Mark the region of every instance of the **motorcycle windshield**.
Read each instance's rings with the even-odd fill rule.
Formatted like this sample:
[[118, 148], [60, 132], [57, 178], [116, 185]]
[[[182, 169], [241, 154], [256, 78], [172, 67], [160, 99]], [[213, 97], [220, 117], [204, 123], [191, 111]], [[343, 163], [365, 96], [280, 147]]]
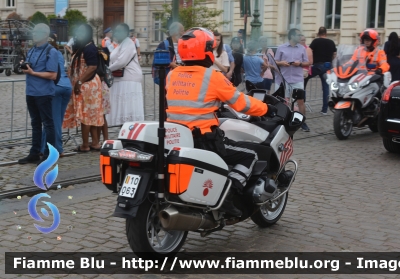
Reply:
[[337, 52], [337, 56], [333, 64], [333, 70], [338, 78], [342, 80], [348, 80], [353, 76], [357, 74], [363, 73], [367, 73], [367, 66], [364, 59], [359, 58], [365, 55], [365, 46], [363, 45], [356, 46], [350, 45], [339, 45]]
[[284, 78], [280, 70], [280, 68], [277, 64], [274, 58], [271, 54], [268, 53], [267, 56], [269, 65], [272, 73], [273, 73], [275, 85], [274, 87], [274, 91], [272, 94], [275, 96], [285, 97], [285, 90], [287, 90], [292, 93], [291, 87], [287, 81]]

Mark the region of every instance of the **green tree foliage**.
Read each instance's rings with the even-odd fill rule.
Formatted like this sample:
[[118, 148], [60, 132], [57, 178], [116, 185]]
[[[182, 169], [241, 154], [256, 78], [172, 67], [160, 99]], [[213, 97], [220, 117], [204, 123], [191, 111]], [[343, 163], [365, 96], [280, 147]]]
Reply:
[[81, 11], [74, 9], [68, 9], [66, 12], [65, 16], [63, 18], [68, 20], [69, 30], [69, 34], [72, 35], [77, 27], [82, 24], [87, 23], [87, 18], [83, 15]]
[[94, 33], [96, 36], [96, 44], [99, 44], [99, 36], [101, 36], [103, 29], [102, 31], [103, 23], [103, 18], [97, 17], [99, 18], [92, 18], [88, 20], [88, 22], [93, 28]]
[[36, 24], [43, 23], [49, 25], [49, 22], [47, 18], [42, 12], [38, 11], [34, 13], [31, 19], [32, 23]]
[[[193, 5], [186, 8], [179, 8], [179, 22], [183, 24], [183, 25], [186, 30], [195, 27], [202, 27], [206, 28], [210, 30], [214, 30], [221, 25], [229, 23], [228, 21], [219, 21], [218, 19], [224, 11], [211, 8], [206, 6], [206, 0], [193, 0]], [[160, 11], [162, 18], [163, 29], [167, 31], [169, 22], [168, 18], [172, 15], [172, 4], [163, 4], [163, 11]]]
[[47, 16], [48, 21], [50, 22], [51, 19], [55, 19], [58, 18], [57, 15], [53, 14], [51, 14]]

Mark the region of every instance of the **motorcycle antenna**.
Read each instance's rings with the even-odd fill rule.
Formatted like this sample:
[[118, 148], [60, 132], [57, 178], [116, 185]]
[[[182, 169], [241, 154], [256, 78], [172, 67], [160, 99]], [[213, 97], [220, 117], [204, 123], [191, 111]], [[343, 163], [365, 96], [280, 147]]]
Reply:
[[169, 65], [171, 63], [170, 58], [170, 54], [168, 50], [156, 50], [154, 53], [154, 63], [155, 67], [159, 69], [159, 77], [160, 81], [159, 88], [159, 117], [158, 140], [158, 160], [157, 164], [158, 182], [158, 198], [164, 198], [165, 188], [165, 175], [164, 170], [165, 160], [164, 156], [165, 144], [165, 137], [166, 133], [165, 126], [165, 96], [166, 96], [165, 92], [166, 69]]

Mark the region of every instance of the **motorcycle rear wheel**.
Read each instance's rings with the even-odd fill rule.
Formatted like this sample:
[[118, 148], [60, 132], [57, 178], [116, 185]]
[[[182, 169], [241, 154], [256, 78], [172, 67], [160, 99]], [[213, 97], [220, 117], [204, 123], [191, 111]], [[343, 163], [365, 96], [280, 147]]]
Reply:
[[334, 125], [334, 130], [336, 137], [340, 140], [344, 140], [348, 138], [351, 134], [353, 127], [353, 123], [351, 122], [352, 120], [350, 115], [350, 111], [344, 110], [335, 110], [334, 116], [333, 127]]
[[143, 258], [163, 258], [172, 256], [179, 252], [186, 239], [188, 232], [186, 231], [165, 231], [162, 227], [156, 211], [156, 205], [147, 200], [141, 204], [135, 218], [126, 218], [126, 234], [131, 248], [135, 254]]
[[269, 202], [260, 207], [260, 208], [256, 213], [251, 216], [252, 221], [260, 227], [263, 228], [269, 227], [273, 225], [278, 222], [282, 215], [285, 209], [287, 203], [288, 197], [288, 192], [281, 197], [277, 200], [271, 203]]

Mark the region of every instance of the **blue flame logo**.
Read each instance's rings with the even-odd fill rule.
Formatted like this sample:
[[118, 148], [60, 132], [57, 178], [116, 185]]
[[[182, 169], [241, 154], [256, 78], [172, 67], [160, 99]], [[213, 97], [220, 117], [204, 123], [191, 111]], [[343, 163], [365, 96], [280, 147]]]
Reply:
[[[34, 173], [33, 179], [36, 186], [43, 190], [48, 190], [52, 185], [56, 179], [58, 174], [58, 165], [57, 165], [45, 175], [48, 170], [58, 161], [59, 155], [58, 151], [54, 148], [51, 144], [47, 143], [49, 150], [49, 154], [48, 158], [39, 165], [36, 169]], [[54, 219], [52, 225], [49, 227], [44, 227], [34, 224], [37, 229], [42, 233], [47, 234], [57, 229], [60, 223], [60, 216], [58, 208], [53, 204], [49, 202], [43, 201], [44, 204], [48, 206], [52, 214]], [[40, 222], [44, 222], [44, 221], [37, 212], [36, 208], [38, 200], [43, 197], [50, 198], [52, 197], [46, 193], [42, 193], [36, 195], [32, 197], [28, 204], [28, 211], [32, 218]], [[49, 212], [45, 208], [41, 208], [41, 212], [45, 217], [49, 217]]]

